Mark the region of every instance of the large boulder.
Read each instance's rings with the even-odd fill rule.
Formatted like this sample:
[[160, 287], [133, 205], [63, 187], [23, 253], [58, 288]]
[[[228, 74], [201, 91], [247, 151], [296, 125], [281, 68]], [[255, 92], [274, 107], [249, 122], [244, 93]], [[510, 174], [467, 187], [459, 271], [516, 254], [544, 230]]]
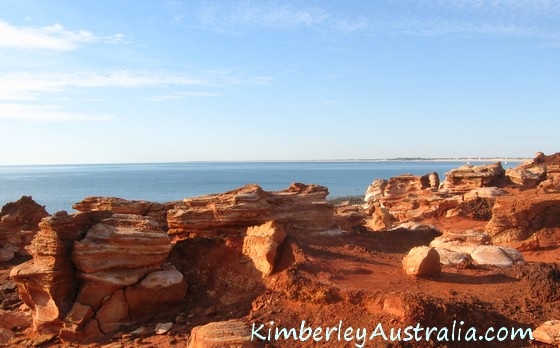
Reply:
[[366, 191], [364, 198], [365, 203], [375, 202], [377, 201], [384, 196], [386, 185], [387, 187], [388, 181], [384, 179], [375, 179], [369, 186]]
[[30, 244], [34, 236], [39, 230], [39, 224], [41, 220], [49, 215], [43, 206], [38, 204], [29, 196], [22, 196], [18, 201], [9, 203], [3, 206], [0, 212], [0, 262], [7, 261], [13, 258], [15, 254], [27, 255], [26, 246]]
[[443, 265], [464, 267], [473, 264], [483, 266], [509, 267], [524, 262], [522, 255], [516, 249], [503, 246], [491, 245], [491, 238], [487, 233], [469, 230], [461, 233], [453, 233], [447, 232], [433, 240], [429, 246], [436, 248], [440, 256], [440, 261]]
[[433, 277], [438, 276], [441, 272], [440, 257], [436, 249], [424, 246], [420, 246], [411, 249], [407, 255], [403, 258], [402, 262], [404, 271], [408, 275], [424, 277]]
[[520, 252], [513, 248], [493, 245], [480, 245], [470, 255], [475, 264], [487, 266], [506, 267], [510, 267], [516, 264], [521, 264], [525, 262]]

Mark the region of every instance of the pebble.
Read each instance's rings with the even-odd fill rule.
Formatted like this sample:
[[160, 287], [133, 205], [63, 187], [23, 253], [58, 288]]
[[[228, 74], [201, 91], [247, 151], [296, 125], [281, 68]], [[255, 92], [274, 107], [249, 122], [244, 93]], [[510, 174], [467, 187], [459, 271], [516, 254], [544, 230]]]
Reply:
[[170, 331], [173, 326], [173, 323], [171, 322], [167, 322], [169, 323], [159, 323], [157, 324], [155, 329], [155, 333], [159, 335], [165, 334]]

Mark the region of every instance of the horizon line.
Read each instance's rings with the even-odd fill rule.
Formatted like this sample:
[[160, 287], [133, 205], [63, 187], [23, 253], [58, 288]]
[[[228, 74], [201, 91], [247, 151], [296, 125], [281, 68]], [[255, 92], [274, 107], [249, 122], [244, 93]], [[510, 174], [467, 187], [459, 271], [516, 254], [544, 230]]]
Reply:
[[20, 164], [0, 164], [0, 167], [17, 166], [61, 166], [84, 165], [145, 165], [201, 163], [311, 163], [315, 162], [332, 163], [359, 162], [367, 163], [386, 162], [477, 162], [505, 162], [509, 161], [514, 162], [521, 162], [532, 159], [527, 157], [505, 157], [501, 156], [481, 157], [401, 157], [389, 158], [367, 159], [315, 159], [293, 160], [197, 160], [175, 161], [160, 161], [152, 162], [148, 161], [142, 162], [101, 162], [79, 163], [42, 163]]

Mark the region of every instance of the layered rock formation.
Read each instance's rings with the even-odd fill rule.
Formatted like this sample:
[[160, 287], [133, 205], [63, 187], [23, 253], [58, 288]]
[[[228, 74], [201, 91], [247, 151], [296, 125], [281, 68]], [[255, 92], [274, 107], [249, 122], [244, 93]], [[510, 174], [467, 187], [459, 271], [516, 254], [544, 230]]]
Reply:
[[144, 216], [128, 214], [114, 214], [110, 211], [93, 211], [70, 215], [60, 212], [40, 223], [41, 230], [28, 248], [34, 259], [12, 269], [11, 275], [18, 285], [21, 297], [27, 305], [34, 310], [34, 328], [41, 333], [54, 333], [66, 340], [94, 339], [117, 330], [123, 325], [145, 321], [185, 300], [186, 285], [182, 274], [165, 262], [171, 249], [171, 244], [167, 235], [160, 227], [156, 220]]
[[462, 216], [482, 220], [489, 220], [496, 199], [509, 193], [499, 187], [506, 187], [507, 179], [503, 168], [499, 162], [494, 164], [476, 166], [466, 165], [449, 172], [445, 181], [440, 186], [437, 172], [421, 176], [406, 174], [391, 178], [387, 180], [377, 179], [369, 186], [365, 196], [365, 203], [363, 210], [369, 218], [365, 226], [373, 230], [380, 230], [389, 229], [404, 222], [419, 221], [424, 219], [457, 216]]
[[166, 217], [167, 210], [173, 206], [174, 202], [163, 204], [139, 200], [130, 200], [114, 197], [102, 197], [92, 196], [86, 198], [80, 202], [76, 203], [71, 207], [76, 210], [81, 212], [100, 211], [111, 211], [118, 214], [128, 214], [146, 216], [156, 219], [162, 228], [166, 229], [167, 226]]
[[73, 242], [79, 239], [88, 228], [93, 225], [100, 216], [89, 216], [82, 214], [70, 216], [64, 212], [59, 212], [52, 216], [44, 219], [40, 224], [41, 229], [27, 249], [34, 259], [12, 268], [10, 275], [17, 283], [21, 299], [34, 311], [34, 329], [40, 333], [57, 333], [62, 325], [62, 321], [66, 313], [71, 307], [78, 289], [78, 280], [75, 274], [75, 269], [70, 259], [72, 251]]
[[[327, 189], [316, 185], [293, 184], [286, 191], [266, 192], [256, 185], [249, 185], [226, 193], [192, 198], [167, 204], [125, 200], [113, 197], [89, 197], [73, 206], [81, 212], [70, 215], [62, 211], [42, 220], [39, 231], [28, 249], [33, 259], [14, 268], [10, 274], [17, 284], [21, 298], [33, 310], [34, 327], [37, 332], [57, 335], [65, 341], [80, 341], [102, 337], [118, 331], [121, 327], [140, 323], [174, 310], [185, 298], [187, 290], [184, 274], [199, 274], [192, 278], [202, 282], [193, 288], [227, 289], [228, 293], [214, 294], [216, 302], [227, 305], [237, 303], [242, 298], [249, 301], [263, 289], [263, 279], [274, 271], [280, 247], [286, 235], [310, 234], [336, 228], [333, 206], [326, 201]], [[178, 254], [191, 250], [189, 254], [175, 260], [181, 272], [168, 262], [173, 247], [170, 236], [178, 240], [193, 240], [194, 244], [181, 244], [176, 247]], [[207, 245], [220, 255], [218, 260], [210, 262], [208, 254], [193, 253], [191, 247]], [[240, 288], [236, 293], [230, 293], [233, 285]], [[189, 269], [189, 265], [196, 265], [196, 269]]]
[[[423, 176], [416, 176], [409, 174], [405, 174], [385, 180], [376, 179], [368, 188], [365, 198], [366, 203], [363, 208], [367, 215], [373, 218], [365, 225], [375, 230], [388, 229], [392, 228], [393, 222], [400, 222], [407, 221], [429, 216], [437, 211], [439, 206], [446, 197], [435, 195], [439, 185], [439, 178], [437, 173], [431, 173]], [[456, 203], [451, 205], [456, 207]]]
[[452, 170], [448, 173], [446, 173], [446, 180], [441, 184], [441, 189], [456, 193], [465, 193], [471, 190], [484, 187], [500, 187], [506, 185], [505, 172], [500, 162], [492, 164], [475, 166], [471, 165], [464, 165], [457, 169]]
[[35, 234], [39, 229], [39, 223], [41, 219], [49, 215], [43, 206], [39, 205], [29, 196], [23, 196], [17, 201], [6, 204], [0, 211], [0, 262], [7, 261], [13, 258], [15, 254], [27, 254], [25, 246], [29, 245]]
[[241, 188], [221, 194], [216, 194], [186, 199], [168, 211], [167, 218], [169, 229], [168, 234], [175, 239], [181, 239], [191, 237], [211, 237], [230, 236], [234, 234], [244, 234], [248, 227], [261, 225], [270, 220], [282, 225], [287, 234], [317, 232], [331, 229], [335, 226], [334, 215], [334, 208], [326, 199], [328, 192], [327, 188], [316, 185], [293, 184], [286, 190], [275, 192], [266, 192], [257, 185], [247, 185]]

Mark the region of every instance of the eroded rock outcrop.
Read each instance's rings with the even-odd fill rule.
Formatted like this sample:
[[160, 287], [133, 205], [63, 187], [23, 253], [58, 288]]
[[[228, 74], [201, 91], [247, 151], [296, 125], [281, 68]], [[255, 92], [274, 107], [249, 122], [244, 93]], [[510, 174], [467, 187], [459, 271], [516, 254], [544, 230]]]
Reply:
[[509, 169], [506, 171], [506, 175], [513, 184], [525, 189], [532, 188], [542, 185], [547, 188], [560, 188], [557, 186], [560, 173], [560, 153], [547, 156], [541, 152], [537, 152], [534, 159], [528, 161], [514, 168]]
[[[186, 284], [181, 273], [171, 265], [165, 263], [172, 247], [169, 239], [156, 220], [146, 216], [127, 214], [114, 214], [91, 227], [87, 232], [84, 239], [75, 242], [72, 257], [82, 284], [71, 312], [67, 315], [61, 337], [66, 339], [81, 338], [87, 336], [98, 336], [111, 333], [118, 330], [120, 326], [144, 321], [150, 319], [159, 313], [171, 309], [186, 297]], [[87, 307], [91, 308], [91, 312], [83, 309]]]
[[33, 238], [39, 229], [39, 222], [45, 217], [49, 215], [43, 206], [38, 204], [29, 196], [22, 196], [18, 201], [9, 203], [2, 207], [0, 214], [0, 262], [7, 261], [13, 258], [15, 254], [27, 254], [25, 247], [30, 244]]
[[29, 249], [33, 259], [14, 268], [10, 275], [17, 283], [22, 300], [34, 310], [34, 327], [38, 332], [58, 334], [63, 340], [75, 340], [94, 339], [117, 330], [123, 325], [144, 321], [175, 306], [185, 299], [186, 285], [182, 274], [169, 264], [165, 264], [172, 247], [169, 239], [156, 220], [145, 216], [126, 214], [115, 214], [110, 211], [99, 210], [69, 215], [65, 212], [60, 212], [42, 221], [38, 232]]
[[[365, 202], [363, 209], [366, 214], [372, 218], [365, 225], [374, 230], [379, 230], [390, 229], [394, 223], [419, 219], [433, 215], [439, 208], [440, 204], [447, 204], [445, 196], [438, 196], [436, 192], [439, 185], [439, 178], [437, 173], [432, 173], [422, 176], [417, 176], [409, 174], [405, 174], [385, 180], [377, 179], [368, 187], [365, 198]], [[456, 202], [450, 206], [457, 206]]]
[[254, 184], [221, 194], [216, 194], [186, 199], [167, 212], [167, 217], [170, 236], [176, 239], [192, 237], [214, 237], [227, 236], [233, 234], [244, 234], [248, 227], [260, 225], [268, 221], [274, 221], [283, 226], [287, 234], [307, 233], [329, 230], [335, 226], [334, 217], [334, 206], [325, 200], [328, 193], [327, 188], [316, 185], [293, 184], [286, 190], [274, 192], [268, 192]]
[[[255, 298], [264, 291], [267, 275], [278, 269], [280, 264], [287, 268], [294, 261], [290, 245], [296, 240], [323, 233], [340, 232], [335, 219], [333, 205], [326, 200], [328, 192], [325, 187], [315, 185], [293, 184], [286, 190], [274, 192], [263, 191], [258, 185], [248, 185], [229, 192], [185, 199], [168, 212], [169, 236], [174, 239], [175, 245], [170, 259], [188, 279], [193, 296], [205, 297], [211, 292], [213, 301], [223, 307], [232, 306], [249, 306]], [[282, 242], [284, 235], [291, 241]]]
[[335, 206], [334, 217], [334, 221], [336, 225], [340, 227], [341, 230], [346, 232], [351, 231], [356, 228], [363, 226], [366, 222], [367, 215], [363, 211], [360, 206], [352, 204], [349, 202], [344, 202]]
[[46, 218], [39, 224], [41, 229], [36, 235], [28, 249], [33, 259], [17, 266], [12, 269], [10, 275], [18, 285], [20, 297], [34, 312], [34, 329], [40, 333], [58, 333], [65, 315], [72, 305], [78, 289], [78, 283], [75, 273], [75, 269], [70, 259], [73, 242], [79, 239], [94, 222], [102, 216], [90, 216], [83, 214], [69, 215], [65, 212], [60, 212]]
[[508, 243], [521, 241], [528, 238], [540, 230], [553, 228], [556, 229], [560, 228], [560, 194], [540, 194], [534, 192], [522, 192], [517, 194], [500, 197], [496, 202], [493, 209], [491, 219], [485, 228], [485, 230], [492, 238], [497, 243]]
[[473, 166], [475, 165], [464, 165], [447, 173], [446, 174], [446, 180], [442, 183], [441, 188], [450, 192], [459, 193], [465, 193], [471, 190], [486, 187], [503, 187], [506, 183], [505, 176], [505, 172], [500, 162], [492, 164]]

